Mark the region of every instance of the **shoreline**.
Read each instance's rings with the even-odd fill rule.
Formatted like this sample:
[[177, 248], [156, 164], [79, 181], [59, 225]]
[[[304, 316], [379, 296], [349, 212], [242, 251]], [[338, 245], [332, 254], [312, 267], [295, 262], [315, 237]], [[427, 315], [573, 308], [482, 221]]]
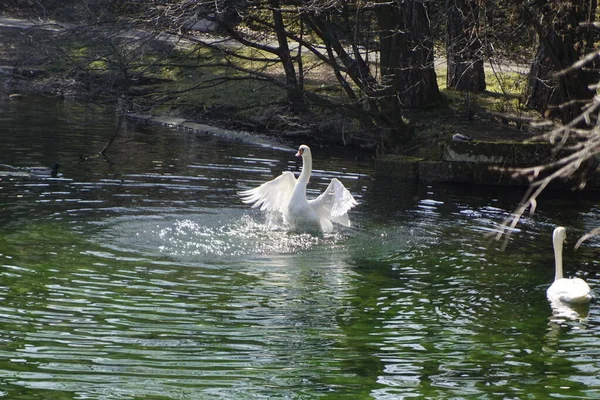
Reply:
[[221, 128], [216, 126], [199, 123], [184, 118], [165, 116], [158, 116], [150, 114], [132, 113], [126, 113], [124, 117], [132, 122], [163, 126], [169, 128], [196, 133], [209, 135], [229, 140], [252, 144], [277, 150], [286, 151], [293, 151], [295, 149], [267, 136], [259, 135], [243, 131], [238, 131]]
[[[511, 128], [507, 121], [504, 126], [487, 120], [484, 112], [475, 124], [462, 121], [450, 121], [442, 116], [440, 120], [434, 119], [423, 110], [411, 110], [424, 136], [420, 142], [415, 143], [418, 150], [412, 154], [404, 150], [405, 155], [389, 154], [375, 156], [374, 150], [354, 144], [353, 148], [368, 156], [374, 155], [374, 176], [411, 182], [487, 185], [514, 187], [529, 186], [529, 180], [523, 177], [514, 177], [511, 169], [551, 162], [554, 156], [550, 145], [525, 143], [528, 134]], [[215, 125], [198, 122], [186, 116], [194, 113], [185, 110], [178, 116], [165, 114], [147, 114], [143, 112], [125, 113], [125, 118], [136, 123], [144, 123], [219, 137], [228, 140], [244, 142], [284, 151], [293, 151], [292, 141], [296, 144], [303, 142], [333, 148], [343, 145], [343, 138], [313, 135], [309, 133], [272, 130], [267, 134], [247, 131], [227, 128], [231, 121], [215, 119]], [[83, 89], [76, 76], [63, 78], [71, 83], [65, 86], [65, 82], [52, 80], [52, 71], [44, 66], [24, 66], [15, 61], [12, 66], [5, 62], [0, 68], [1, 91], [7, 95], [23, 93], [68, 99], [77, 98]], [[54, 24], [34, 24], [28, 21], [5, 17], [0, 19], [0, 29], [12, 31], [34, 29], [57, 30]], [[600, 190], [600, 172], [595, 170], [587, 177], [588, 183], [583, 190]], [[452, 142], [449, 137], [456, 132], [472, 135], [475, 140], [468, 142]], [[557, 182], [552, 186], [571, 190], [575, 182]], [[139, 86], [146, 91], [153, 88]]]

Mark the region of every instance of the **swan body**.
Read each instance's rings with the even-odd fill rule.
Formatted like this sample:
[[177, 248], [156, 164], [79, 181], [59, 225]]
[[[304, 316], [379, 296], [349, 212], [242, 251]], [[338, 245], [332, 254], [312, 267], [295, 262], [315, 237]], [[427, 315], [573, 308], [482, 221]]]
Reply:
[[553, 233], [553, 243], [555, 259], [555, 279], [553, 283], [547, 290], [547, 298], [552, 302], [559, 302], [571, 304], [588, 304], [593, 298], [590, 287], [583, 279], [577, 278], [563, 278], [563, 266], [562, 257], [563, 243], [566, 237], [566, 229], [563, 227], [557, 227]]
[[285, 224], [297, 231], [315, 232], [313, 231], [330, 232], [333, 228], [333, 223], [338, 223], [345, 226], [351, 226], [347, 211], [358, 204], [351, 194], [338, 179], [333, 178], [329, 185], [321, 195], [314, 199], [308, 200], [306, 196], [306, 188], [310, 178], [312, 169], [312, 157], [310, 148], [305, 145], [300, 145], [296, 157], [302, 157], [303, 163], [302, 171], [297, 180], [292, 172], [286, 171], [276, 178], [263, 184], [256, 188], [243, 191], [239, 193], [244, 203], [251, 204], [253, 208], [258, 207], [264, 211], [278, 211], [282, 213]]

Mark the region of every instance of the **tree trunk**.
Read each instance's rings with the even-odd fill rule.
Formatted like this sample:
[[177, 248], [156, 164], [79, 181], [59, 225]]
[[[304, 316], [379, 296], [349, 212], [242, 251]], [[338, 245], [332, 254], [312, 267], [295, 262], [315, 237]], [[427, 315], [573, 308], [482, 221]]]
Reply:
[[430, 23], [425, 5], [422, 1], [410, 0], [398, 0], [394, 2], [378, 3], [375, 7], [380, 33], [380, 51], [382, 82], [384, 89], [388, 96], [394, 98], [393, 103], [388, 106], [393, 108], [387, 112], [399, 112], [400, 108], [419, 108], [431, 106], [439, 99], [439, 92], [434, 69], [433, 50], [433, 42], [430, 30]]
[[281, 12], [279, 0], [270, 0], [270, 5], [272, 8], [272, 13], [274, 24], [274, 29], [277, 37], [278, 45], [278, 55], [281, 61], [286, 77], [286, 89], [288, 102], [295, 106], [300, 106], [303, 101], [302, 93], [299, 87], [292, 55], [291, 55], [287, 40], [287, 36], [285, 26]]
[[582, 23], [593, 23], [597, 7], [596, 0], [575, 0], [563, 4], [561, 8], [556, 10], [547, 5], [542, 11], [542, 21], [538, 22], [539, 18], [533, 15], [529, 9], [525, 9], [526, 16], [531, 20], [537, 32], [539, 40], [538, 48], [529, 74], [527, 106], [546, 114], [550, 118], [560, 118], [563, 123], [569, 122], [581, 113], [581, 106], [595, 95], [595, 89], [590, 89], [590, 85], [598, 81], [599, 73], [593, 68], [575, 68], [559, 75], [555, 74], [570, 67], [584, 55], [593, 51], [594, 39], [589, 26], [582, 26]]
[[[556, 93], [558, 89], [558, 82], [554, 79], [553, 75], [556, 69], [552, 62], [552, 58], [548, 52], [544, 44], [539, 44], [536, 51], [535, 57], [531, 66], [528, 81], [528, 92], [527, 107], [537, 110], [543, 113], [550, 109], [553, 104], [555, 106], [561, 103], [560, 96]], [[555, 43], [561, 40], [552, 36], [557, 36], [549, 33], [545, 39], [550, 43]]]
[[480, 92], [486, 89], [483, 59], [483, 46], [479, 36], [479, 7], [477, 2], [468, 0], [446, 0], [447, 18], [447, 87], [461, 91]]

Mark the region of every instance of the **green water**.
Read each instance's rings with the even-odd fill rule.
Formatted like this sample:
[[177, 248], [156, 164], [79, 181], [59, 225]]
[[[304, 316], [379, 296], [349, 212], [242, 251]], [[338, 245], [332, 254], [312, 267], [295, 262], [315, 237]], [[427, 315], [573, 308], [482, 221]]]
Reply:
[[[524, 219], [505, 253], [484, 237], [512, 210], [522, 193], [514, 189], [412, 186], [372, 179], [369, 159], [352, 154], [326, 154], [313, 148], [315, 169], [309, 194], [316, 195], [335, 176], [344, 182], [361, 204], [350, 214], [355, 227], [320, 237], [287, 233], [259, 212], [241, 204], [236, 193], [287, 170], [299, 171], [293, 152], [156, 127], [127, 125], [105, 158], [79, 159], [101, 150], [116, 126], [113, 113], [89, 106], [27, 99], [21, 102], [0, 101], [0, 162], [5, 170], [0, 179], [0, 398], [15, 399], [409, 399], [497, 399], [600, 398], [600, 318], [596, 303], [574, 320], [553, 316], [544, 293], [554, 275], [550, 233], [556, 224], [567, 226], [571, 245], [565, 251], [567, 272], [585, 278], [596, 291], [599, 284], [598, 242], [591, 242], [575, 253], [572, 248], [578, 234], [600, 223], [595, 197], [549, 193], [540, 201], [536, 215]], [[52, 179], [9, 173], [59, 161], [62, 176]]]

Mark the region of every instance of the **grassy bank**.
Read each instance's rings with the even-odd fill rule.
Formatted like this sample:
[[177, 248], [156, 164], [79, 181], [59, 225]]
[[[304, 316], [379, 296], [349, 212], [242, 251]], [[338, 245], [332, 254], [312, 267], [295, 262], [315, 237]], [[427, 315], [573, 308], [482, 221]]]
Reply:
[[[4, 28], [1, 32], [3, 39], [0, 43], [0, 64], [41, 69], [47, 72], [35, 77], [21, 77], [37, 90], [54, 95], [84, 97], [89, 101], [114, 102], [115, 97], [127, 97], [131, 111], [175, 116], [228, 128], [272, 135], [293, 143], [303, 141], [328, 145], [351, 145], [359, 147], [373, 148], [374, 144], [365, 139], [358, 124], [331, 111], [309, 106], [301, 110], [292, 109], [285, 102], [285, 91], [267, 78], [278, 78], [283, 74], [279, 64], [255, 61], [266, 55], [243, 47], [227, 49], [244, 57], [234, 60], [219, 50], [194, 46], [193, 40], [175, 40], [170, 37], [149, 37], [142, 32], [120, 37], [104, 27], [103, 29], [61, 30]], [[477, 139], [494, 140], [523, 140], [531, 134], [512, 123], [492, 121], [492, 112], [506, 112], [527, 115], [521, 101], [525, 84], [523, 75], [500, 64], [486, 70], [488, 91], [481, 93], [462, 93], [445, 88], [445, 64], [441, 61], [436, 68], [442, 100], [433, 108], [425, 110], [406, 110], [406, 119], [415, 126], [415, 138], [411, 144], [400, 149], [400, 153], [432, 158], [436, 150], [436, 142], [459, 132]], [[345, 101], [343, 94], [332, 73], [310, 56], [304, 56], [303, 63], [308, 66], [305, 77], [305, 87], [339, 102]], [[266, 79], [251, 79], [239, 69], [260, 70]], [[14, 85], [19, 77], [12, 77]]]

